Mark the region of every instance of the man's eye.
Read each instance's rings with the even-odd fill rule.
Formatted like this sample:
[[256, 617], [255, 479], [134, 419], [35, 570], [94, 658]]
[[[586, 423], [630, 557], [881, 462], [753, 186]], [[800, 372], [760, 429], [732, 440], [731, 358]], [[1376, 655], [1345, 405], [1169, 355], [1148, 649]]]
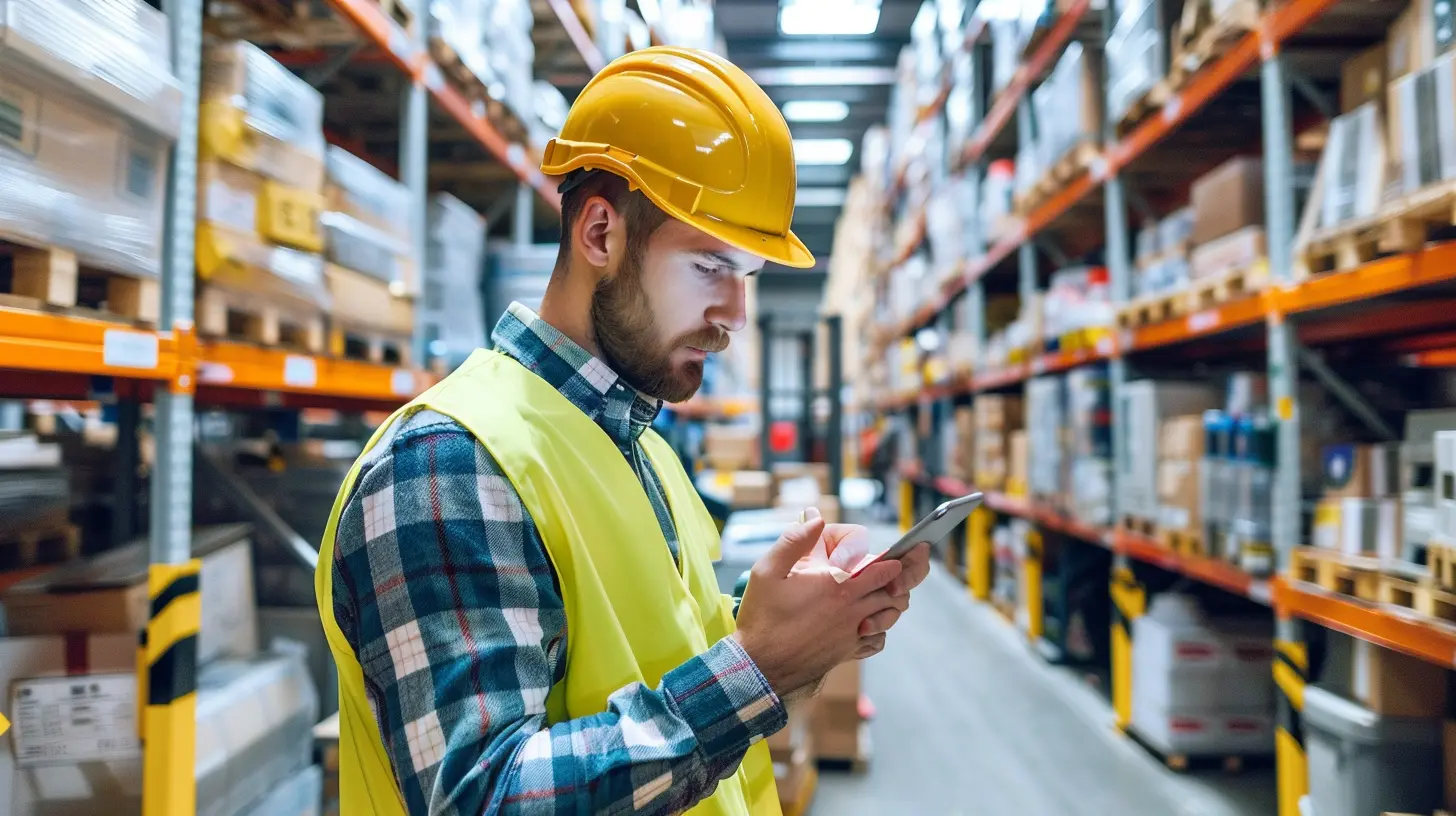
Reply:
[[698, 273], [708, 277], [716, 276], [718, 269], [715, 267], [711, 267], [700, 264], [693, 264], [694, 268]]

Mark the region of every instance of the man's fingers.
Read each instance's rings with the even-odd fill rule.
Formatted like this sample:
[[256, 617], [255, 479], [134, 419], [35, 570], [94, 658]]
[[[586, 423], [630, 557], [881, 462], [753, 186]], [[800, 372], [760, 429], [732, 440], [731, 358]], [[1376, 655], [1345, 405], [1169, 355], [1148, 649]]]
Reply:
[[867, 596], [856, 603], [852, 611], [855, 616], [863, 620], [887, 610], [892, 610], [898, 613], [907, 610], [909, 603], [909, 595], [894, 596], [886, 589], [881, 589]]
[[901, 574], [903, 568], [898, 560], [883, 560], [867, 566], [852, 578], [846, 585], [863, 596], [879, 590], [887, 586]]
[[901, 559], [902, 565], [901, 575], [897, 577], [890, 587], [892, 594], [899, 595], [907, 594], [926, 579], [930, 568], [930, 549], [928, 544], [922, 543], [914, 548]]
[[861, 638], [860, 642], [853, 656], [857, 660], [861, 660], [874, 655], [882, 651], [886, 643], [886, 636], [882, 634]]
[[892, 628], [902, 614], [902, 610], [895, 608], [889, 608], [876, 613], [868, 617], [860, 624], [859, 631], [861, 638], [884, 634]]
[[868, 529], [862, 525], [843, 523], [830, 523], [825, 526], [823, 536], [828, 554], [832, 554], [841, 542], [849, 535], [862, 531], [868, 536]]
[[825, 523], [823, 519], [815, 513], [806, 522], [793, 524], [785, 531], [778, 541], [763, 557], [766, 565], [775, 577], [782, 577], [788, 574], [799, 560], [809, 555], [823, 531]]

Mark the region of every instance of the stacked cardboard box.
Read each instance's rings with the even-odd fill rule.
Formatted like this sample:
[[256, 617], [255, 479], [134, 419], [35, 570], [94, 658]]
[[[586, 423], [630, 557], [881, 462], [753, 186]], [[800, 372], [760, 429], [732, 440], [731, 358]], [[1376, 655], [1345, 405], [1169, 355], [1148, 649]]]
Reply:
[[708, 466], [720, 471], [746, 470], [755, 467], [759, 460], [760, 437], [757, 428], [741, 425], [712, 424], [705, 427], [703, 438], [703, 458]]
[[969, 483], [975, 481], [976, 440], [976, 410], [969, 406], [959, 406], [955, 410], [951, 424], [955, 430], [955, 448], [948, 452], [945, 471], [950, 478]]
[[[50, 250], [35, 293], [22, 284], [10, 291], [42, 297], [60, 307], [76, 304], [74, 274], [77, 262], [133, 276], [150, 284], [144, 302], [132, 304], [135, 318], [157, 319], [156, 282], [160, 269], [167, 154], [180, 126], [182, 94], [171, 68], [169, 31], [165, 15], [141, 0], [0, 0], [0, 104], [6, 111], [0, 139], [0, 238]], [[53, 284], [52, 277], [67, 273], [73, 280], [67, 288]]]
[[1009, 434], [1021, 429], [1023, 418], [1021, 398], [1012, 395], [984, 394], [977, 397], [973, 403], [974, 421], [973, 443], [974, 447], [973, 466], [974, 481], [977, 487], [984, 490], [1001, 490], [1005, 485], [1009, 470]]
[[258, 324], [248, 330], [249, 339], [279, 343], [279, 317], [294, 318], [309, 332], [305, 345], [323, 347], [322, 325], [317, 316], [330, 305], [321, 252], [325, 243], [320, 217], [324, 207], [324, 142], [322, 130], [323, 97], [318, 92], [252, 44], [237, 42], [208, 47], [204, 56], [200, 140], [197, 249], [199, 331], [208, 334], [229, 334], [229, 312], [246, 314]]
[[1187, 287], [1189, 280], [1189, 263], [1190, 239], [1193, 223], [1193, 211], [1191, 207], [1184, 207], [1157, 221], [1148, 223], [1139, 231], [1136, 243], [1134, 295], [1140, 297], [1180, 291]]
[[1264, 237], [1264, 180], [1262, 160], [1257, 157], [1234, 157], [1200, 178], [1191, 186], [1190, 199], [1193, 216], [1191, 239], [1194, 246], [1189, 259], [1189, 274], [1194, 281], [1214, 278], [1253, 267], [1266, 253]]
[[1008, 472], [1005, 490], [1012, 497], [1023, 497], [1028, 494], [1029, 484], [1029, 446], [1028, 435], [1025, 430], [1018, 430], [1008, 435], [1010, 453], [1008, 463]]
[[1112, 523], [1111, 512], [1113, 485], [1111, 410], [1111, 394], [1108, 367], [1101, 363], [1070, 371], [1065, 377], [1065, 416], [1067, 428], [1064, 448], [1067, 459], [1062, 491], [1071, 514], [1088, 524], [1105, 526]]
[[861, 670], [859, 661], [849, 661], [836, 667], [826, 675], [819, 694], [815, 699], [812, 724], [812, 740], [815, 752], [819, 758], [838, 761], [861, 762], [867, 758], [868, 751], [865, 724], [859, 705], [861, 686]]
[[1403, 537], [1401, 527], [1403, 517], [1398, 482], [1398, 446], [1391, 444], [1341, 444], [1325, 446], [1322, 457], [1323, 495], [1315, 511], [1312, 540], [1315, 546], [1354, 556], [1371, 556], [1386, 559], [1401, 558]]
[[1199, 415], [1173, 416], [1163, 420], [1159, 429], [1156, 482], [1157, 524], [1160, 530], [1180, 532], [1201, 535], [1202, 523], [1201, 468], [1205, 450], [1203, 416]]
[[[1216, 407], [1221, 399], [1216, 388], [1203, 383], [1139, 380], [1127, 384], [1122, 392], [1120, 409], [1125, 413], [1127, 431], [1122, 437], [1123, 450], [1118, 452], [1118, 487], [1121, 499], [1120, 510], [1124, 515], [1152, 524], [1158, 522], [1161, 460], [1166, 456], [1161, 449], [1160, 429], [1167, 417], [1195, 414]], [[1173, 429], [1186, 430], [1186, 424], [1174, 424]], [[1193, 485], [1197, 485], [1195, 470]]]

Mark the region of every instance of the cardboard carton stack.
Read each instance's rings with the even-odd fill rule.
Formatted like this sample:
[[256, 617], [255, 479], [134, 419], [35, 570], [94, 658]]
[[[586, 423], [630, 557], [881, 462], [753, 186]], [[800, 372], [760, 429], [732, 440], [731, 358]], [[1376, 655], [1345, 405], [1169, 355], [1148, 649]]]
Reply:
[[951, 478], [962, 482], [971, 483], [975, 481], [976, 443], [977, 418], [976, 409], [970, 406], [960, 406], [955, 409], [951, 425], [954, 429], [955, 448], [948, 451], [945, 472]]
[[[1159, 522], [1160, 464], [1165, 455], [1162, 449], [1160, 431], [1166, 429], [1165, 418], [1198, 414], [1221, 404], [1219, 389], [1205, 383], [1161, 380], [1137, 380], [1126, 385], [1121, 394], [1122, 408], [1127, 419], [1127, 432], [1120, 439], [1125, 448], [1118, 455], [1118, 487], [1121, 497], [1120, 512], [1147, 531]], [[1174, 424], [1173, 429], [1192, 432], [1186, 424]], [[1186, 450], [1188, 440], [1172, 440]], [[1195, 491], [1198, 484], [1195, 471], [1190, 474]], [[1185, 524], [1170, 529], [1186, 529]]]
[[432, 367], [450, 370], [462, 363], [473, 351], [486, 345], [488, 333], [481, 296], [481, 278], [484, 269], [486, 224], [483, 218], [463, 202], [444, 192], [431, 196], [427, 217], [427, 236], [424, 284], [418, 303], [420, 330]]
[[[1189, 259], [1189, 276], [1195, 285], [1207, 281], [1214, 281], [1253, 270], [1266, 255], [1264, 228], [1264, 178], [1262, 160], [1257, 157], [1234, 157], [1192, 183], [1190, 201], [1193, 214], [1191, 237], [1193, 247]], [[1242, 289], [1257, 288], [1251, 282]]]
[[1202, 414], [1175, 416], [1163, 420], [1159, 429], [1156, 481], [1157, 523], [1160, 532], [1202, 540], [1202, 521], [1201, 470], [1205, 449], [1205, 438]]
[[[140, 540], [99, 556], [36, 576], [11, 587], [3, 596], [9, 636], [0, 639], [0, 680], [13, 730], [0, 745], [0, 812], [21, 816], [61, 813], [102, 816], [139, 809], [142, 769], [138, 733], [137, 642], [150, 614], [146, 540]], [[193, 538], [193, 556], [200, 558], [200, 629], [196, 639], [197, 679], [197, 792], [199, 813], [293, 812], [293, 802], [313, 801], [319, 789], [318, 771], [310, 768], [310, 730], [318, 718], [318, 698], [300, 648], [280, 644], [271, 652], [260, 653], [253, 587], [250, 530], [245, 524], [197, 529]]]
[[333, 354], [344, 355], [345, 338], [358, 333], [396, 338], [408, 338], [414, 333], [414, 301], [423, 288], [420, 274], [411, 257], [413, 236], [410, 194], [405, 186], [338, 146], [328, 146], [326, 154], [325, 210], [320, 218], [325, 237], [326, 273], [332, 305], [330, 346]]
[[821, 760], [861, 764], [867, 761], [869, 751], [867, 727], [860, 708], [861, 670], [859, 661], [849, 661], [831, 670], [825, 678], [819, 694], [814, 701], [811, 737], [816, 755]]
[[0, 567], [21, 567], [74, 557], [79, 543], [75, 529], [69, 522], [71, 492], [67, 472], [62, 466], [62, 450], [58, 444], [41, 444], [33, 434], [0, 431]]
[[199, 277], [197, 319], [199, 332], [210, 335], [236, 335], [271, 346], [282, 342], [321, 352], [325, 344], [321, 316], [331, 303], [324, 273], [324, 234], [320, 218], [324, 205], [324, 140], [322, 130], [323, 101], [321, 94], [250, 43], [234, 42], [209, 47], [204, 54], [198, 183], [197, 273]]
[[1193, 223], [1193, 211], [1191, 207], [1184, 207], [1159, 220], [1147, 224], [1137, 233], [1134, 284], [1134, 297], [1151, 297], [1185, 290], [1189, 282], [1189, 263], [1190, 239]]
[[1022, 428], [1023, 412], [1021, 399], [1015, 395], [986, 394], [977, 396], [973, 404], [974, 420], [973, 442], [974, 446], [973, 467], [974, 483], [981, 490], [1003, 490], [1009, 471], [1009, 435]]
[[1326, 446], [1322, 453], [1323, 493], [1315, 512], [1312, 539], [1314, 546], [1348, 555], [1396, 559], [1401, 558], [1403, 537], [1401, 527], [1403, 516], [1398, 482], [1399, 464], [1398, 460], [1399, 446], [1391, 444], [1340, 444]]
[[760, 437], [756, 428], [744, 425], [711, 424], [705, 427], [703, 439], [703, 457], [707, 466], [720, 471], [750, 470], [756, 467], [759, 461], [759, 451]]
[[1073, 41], [1068, 46], [1047, 78], [1032, 94], [1032, 103], [1039, 129], [1034, 141], [1018, 154], [1018, 210], [1024, 213], [1044, 199], [1042, 193], [1048, 189], [1044, 181], [1067, 178], [1088, 165], [1100, 144], [1102, 128], [1102, 76], [1100, 55]]
[[4, 34], [0, 41], [0, 93], [7, 122], [0, 139], [0, 238], [24, 245], [15, 254], [13, 292], [60, 306], [77, 305], [77, 264], [122, 274], [108, 280], [107, 309], [145, 320], [156, 321], [168, 150], [180, 127], [182, 92], [171, 70], [169, 29], [164, 15], [142, 0], [8, 0], [0, 6]]

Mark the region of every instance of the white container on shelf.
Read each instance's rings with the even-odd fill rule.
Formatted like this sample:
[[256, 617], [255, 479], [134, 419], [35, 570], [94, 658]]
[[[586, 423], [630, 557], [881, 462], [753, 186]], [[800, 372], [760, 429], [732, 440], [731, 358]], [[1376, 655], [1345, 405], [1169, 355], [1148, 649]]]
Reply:
[[1442, 720], [1383, 716], [1321, 688], [1309, 685], [1304, 692], [1304, 718], [1308, 763], [1310, 802], [1314, 816], [1362, 816], [1385, 812], [1429, 813], [1442, 805]]
[[1162, 421], [1170, 417], [1197, 414], [1220, 405], [1219, 389], [1204, 383], [1139, 380], [1126, 383], [1121, 391], [1118, 416], [1123, 424], [1120, 449], [1115, 452], [1116, 472], [1121, 514], [1154, 521], [1158, 516], [1157, 467], [1159, 456], [1157, 446]]

